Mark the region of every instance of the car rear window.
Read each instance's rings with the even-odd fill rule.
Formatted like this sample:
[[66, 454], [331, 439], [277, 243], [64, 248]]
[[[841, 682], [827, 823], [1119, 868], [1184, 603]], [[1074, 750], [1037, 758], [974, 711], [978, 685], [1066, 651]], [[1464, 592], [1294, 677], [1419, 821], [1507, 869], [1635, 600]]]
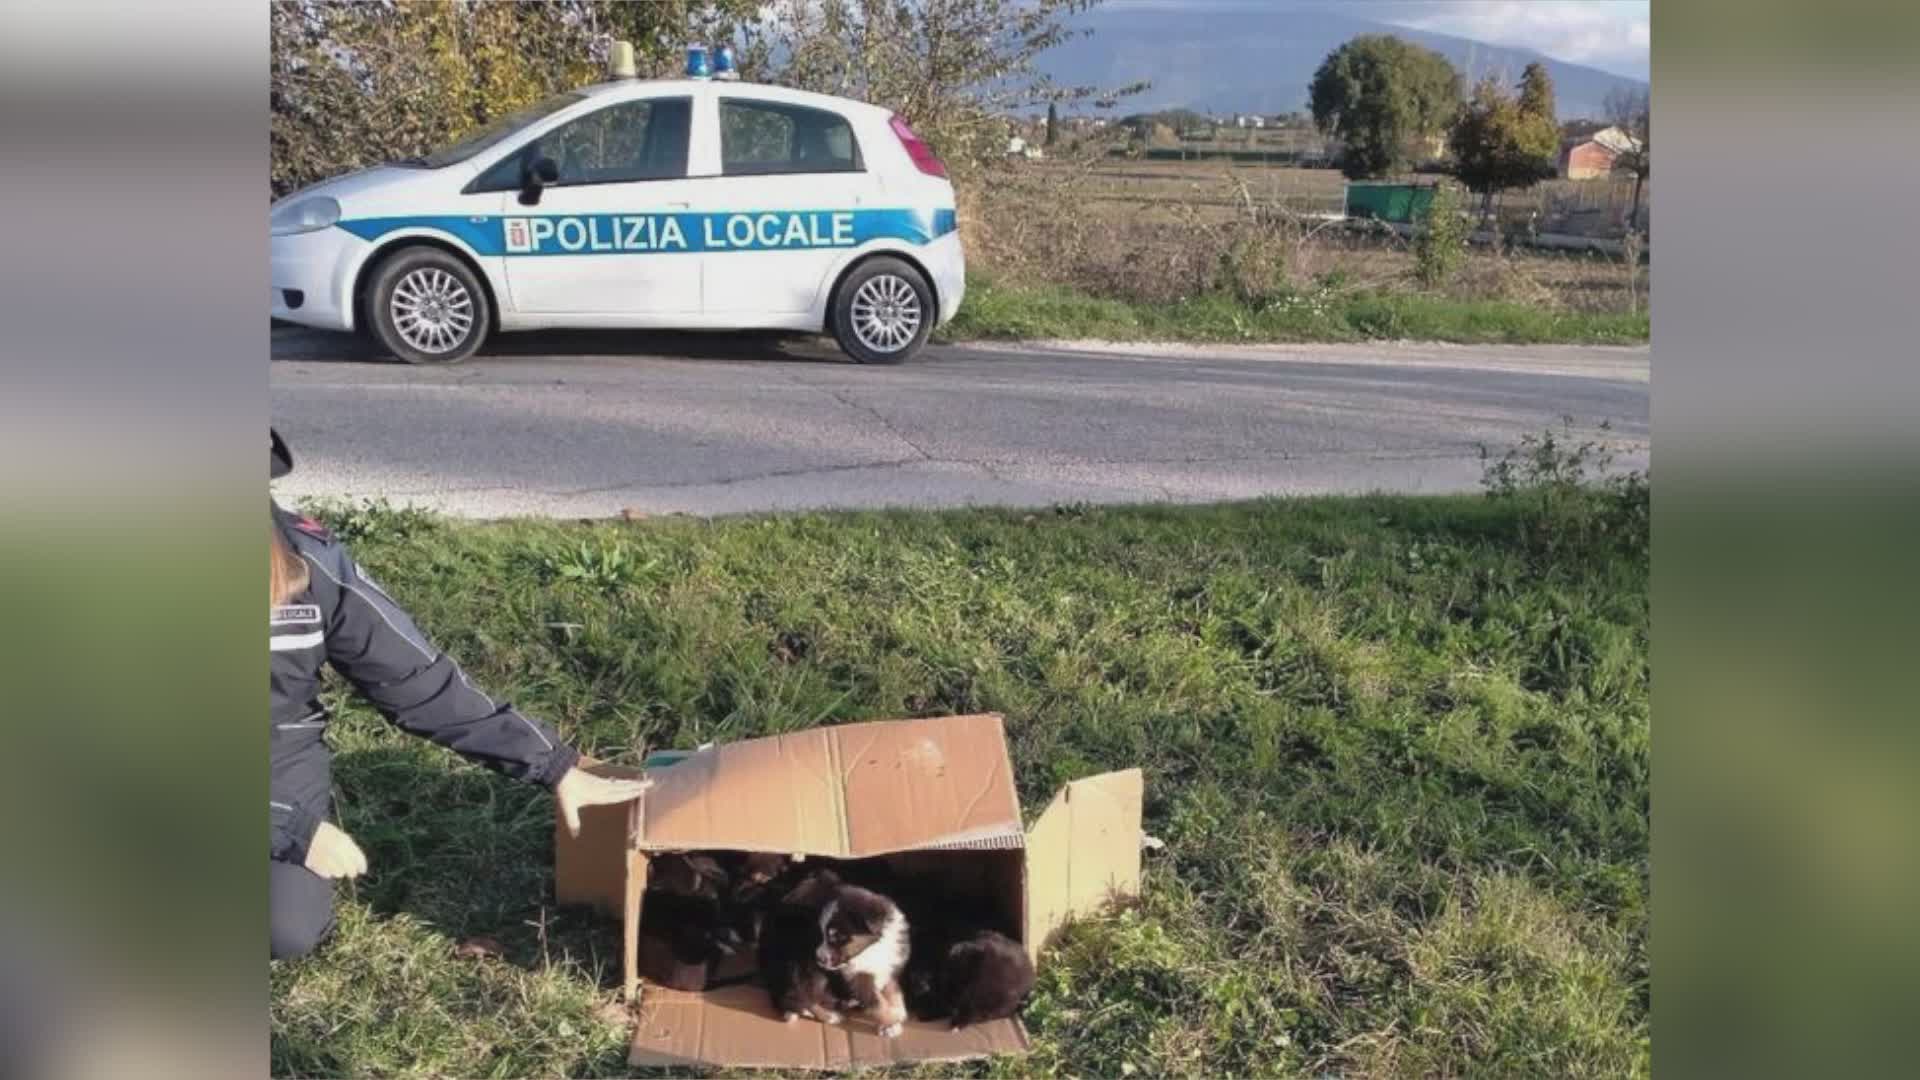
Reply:
[[864, 168], [851, 124], [841, 114], [828, 110], [767, 101], [722, 98], [720, 105], [722, 175], [735, 176], [857, 172]]

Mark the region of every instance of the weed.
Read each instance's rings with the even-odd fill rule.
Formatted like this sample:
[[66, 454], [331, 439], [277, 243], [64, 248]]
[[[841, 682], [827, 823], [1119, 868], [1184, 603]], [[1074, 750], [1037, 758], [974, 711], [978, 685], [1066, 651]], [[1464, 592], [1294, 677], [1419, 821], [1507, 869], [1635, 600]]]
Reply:
[[404, 541], [432, 533], [440, 527], [440, 519], [429, 511], [414, 506], [396, 506], [383, 498], [362, 500], [358, 503], [320, 501], [307, 505], [308, 512], [328, 526], [344, 543], [355, 544], [367, 541]]
[[658, 565], [657, 560], [647, 560], [635, 555], [627, 545], [616, 542], [591, 543], [582, 542], [569, 549], [543, 557], [542, 566], [550, 580], [575, 584], [602, 592], [617, 593], [637, 585]]
[[[1615, 544], [1630, 552], [1645, 556], [1650, 532], [1650, 487], [1646, 473], [1616, 469], [1616, 452], [1603, 440], [1575, 438], [1572, 417], [1564, 417], [1559, 431], [1549, 429], [1537, 435], [1524, 435], [1518, 444], [1495, 458], [1484, 444], [1479, 448], [1483, 467], [1482, 485], [1489, 497], [1509, 502], [1521, 511], [1518, 523], [1528, 547], [1548, 556], [1587, 549], [1597, 544]], [[1601, 422], [1600, 431], [1610, 431], [1610, 423]]]
[[1462, 210], [1459, 194], [1453, 184], [1441, 183], [1436, 186], [1434, 196], [1416, 234], [1414, 246], [1416, 277], [1425, 288], [1435, 289], [1447, 283], [1457, 272], [1466, 255], [1468, 237], [1471, 228]]

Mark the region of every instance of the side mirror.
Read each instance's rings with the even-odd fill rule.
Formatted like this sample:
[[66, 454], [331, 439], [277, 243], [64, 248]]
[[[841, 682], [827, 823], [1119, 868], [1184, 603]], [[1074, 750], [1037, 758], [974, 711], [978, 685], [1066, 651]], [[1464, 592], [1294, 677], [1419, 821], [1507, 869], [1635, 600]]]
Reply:
[[542, 190], [545, 185], [556, 182], [558, 178], [558, 169], [556, 163], [550, 158], [542, 156], [534, 160], [525, 171], [519, 201], [523, 205], [537, 205], [540, 200]]

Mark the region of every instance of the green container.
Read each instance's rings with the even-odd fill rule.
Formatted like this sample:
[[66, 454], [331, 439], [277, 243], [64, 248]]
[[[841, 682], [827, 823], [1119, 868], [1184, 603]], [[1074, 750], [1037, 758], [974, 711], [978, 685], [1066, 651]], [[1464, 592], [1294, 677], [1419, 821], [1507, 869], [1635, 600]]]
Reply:
[[1410, 223], [1429, 212], [1437, 186], [1400, 183], [1348, 183], [1346, 190], [1346, 216], [1354, 218], [1369, 218], [1398, 223]]

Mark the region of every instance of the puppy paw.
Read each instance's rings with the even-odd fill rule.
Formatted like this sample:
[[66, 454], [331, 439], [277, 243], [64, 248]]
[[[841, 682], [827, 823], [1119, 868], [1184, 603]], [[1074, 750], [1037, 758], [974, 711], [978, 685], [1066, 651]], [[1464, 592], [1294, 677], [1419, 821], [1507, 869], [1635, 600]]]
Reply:
[[782, 1020], [787, 1023], [793, 1023], [799, 1018], [799, 1014], [791, 1011], [783, 1013]]
[[831, 1011], [821, 1010], [816, 1013], [817, 1017], [826, 1024], [834, 1026], [840, 1025], [844, 1019], [843, 1014]]
[[903, 1030], [903, 1024], [899, 1022], [894, 1022], [882, 1026], [877, 1030], [880, 1036], [886, 1038], [893, 1038], [899, 1036]]

